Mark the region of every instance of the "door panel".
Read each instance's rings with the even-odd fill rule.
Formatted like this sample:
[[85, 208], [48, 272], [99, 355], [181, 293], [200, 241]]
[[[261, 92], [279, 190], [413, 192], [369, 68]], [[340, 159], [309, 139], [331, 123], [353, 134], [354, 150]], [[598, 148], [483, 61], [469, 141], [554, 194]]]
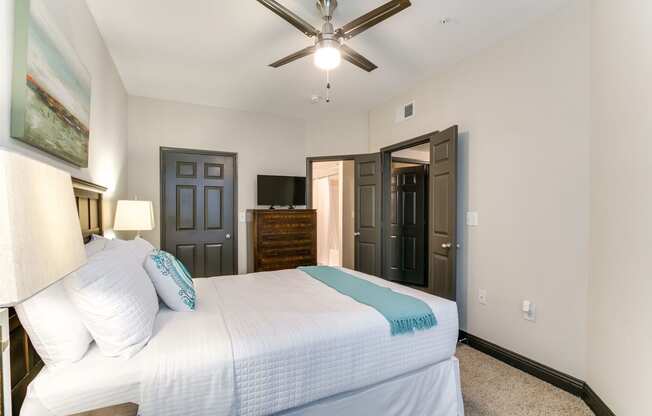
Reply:
[[441, 132], [437, 132], [431, 139], [430, 192], [430, 255], [430, 285], [434, 294], [455, 301], [456, 296], [457, 206], [457, 125]]
[[204, 187], [204, 221], [206, 230], [218, 230], [222, 228], [223, 220], [223, 187], [211, 186]]
[[161, 209], [162, 225], [162, 248], [178, 257], [194, 277], [203, 277], [235, 274], [236, 269], [235, 230], [235, 155], [205, 153], [190, 151], [163, 149], [162, 154], [162, 205]]
[[196, 245], [192, 244], [179, 244], [181, 245], [176, 245], [175, 249], [170, 250], [169, 247], [164, 248], [164, 250], [174, 254], [186, 267], [193, 277], [195, 273], [196, 255]]
[[375, 207], [376, 193], [376, 189], [375, 185], [364, 185], [359, 187], [359, 199], [360, 219], [359, 224], [360, 228], [373, 229], [376, 225], [376, 211]]
[[218, 276], [222, 273], [223, 253], [223, 244], [205, 244], [205, 274], [208, 276]]
[[368, 274], [381, 276], [381, 229], [380, 222], [381, 198], [381, 170], [380, 153], [355, 156], [355, 227], [356, 231], [355, 254], [355, 269]]
[[390, 221], [387, 228], [387, 240], [391, 257], [385, 267], [385, 279], [401, 283], [426, 287], [428, 274], [426, 267], [427, 261], [427, 195], [428, 167], [424, 165], [410, 167], [392, 169], [392, 177], [390, 183], [390, 200], [389, 215]]
[[177, 230], [196, 230], [196, 186], [180, 185], [176, 185], [176, 210], [175, 214], [177, 227]]

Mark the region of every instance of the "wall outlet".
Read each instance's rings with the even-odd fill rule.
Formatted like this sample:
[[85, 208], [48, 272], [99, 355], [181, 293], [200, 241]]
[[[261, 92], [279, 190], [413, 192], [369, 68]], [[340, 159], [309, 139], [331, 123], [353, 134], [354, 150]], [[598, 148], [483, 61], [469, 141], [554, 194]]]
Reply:
[[479, 289], [478, 295], [478, 299], [479, 303], [483, 305], [487, 305], [487, 293], [485, 289]]

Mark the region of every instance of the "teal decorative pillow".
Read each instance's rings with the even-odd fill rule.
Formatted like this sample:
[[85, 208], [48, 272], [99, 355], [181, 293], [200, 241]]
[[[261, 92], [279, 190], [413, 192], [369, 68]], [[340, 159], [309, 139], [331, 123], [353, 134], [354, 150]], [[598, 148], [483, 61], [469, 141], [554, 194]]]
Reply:
[[161, 250], [155, 249], [146, 258], [144, 266], [152, 281], [161, 300], [171, 309], [175, 311], [191, 311], [195, 309], [196, 295], [192, 278], [190, 274], [182, 263], [171, 254]]

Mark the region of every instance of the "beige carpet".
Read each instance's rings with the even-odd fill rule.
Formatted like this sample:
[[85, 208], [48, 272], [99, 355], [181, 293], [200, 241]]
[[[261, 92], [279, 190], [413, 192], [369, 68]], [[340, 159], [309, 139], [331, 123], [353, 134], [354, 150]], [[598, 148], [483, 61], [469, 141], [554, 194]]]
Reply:
[[563, 415], [594, 416], [582, 400], [568, 393], [467, 346], [462, 345], [457, 348], [457, 356], [460, 361], [462, 387], [464, 399], [466, 416], [552, 416]]

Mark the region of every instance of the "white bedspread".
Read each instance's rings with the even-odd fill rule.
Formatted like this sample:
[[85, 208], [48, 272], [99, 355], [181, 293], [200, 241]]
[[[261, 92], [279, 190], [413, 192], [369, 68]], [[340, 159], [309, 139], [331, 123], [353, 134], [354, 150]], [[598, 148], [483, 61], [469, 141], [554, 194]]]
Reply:
[[201, 299], [195, 312], [173, 312], [169, 310], [162, 311], [155, 326], [155, 333], [143, 352], [141, 376], [139, 416], [165, 416], [188, 415], [202, 416], [215, 415], [229, 415], [233, 413], [234, 395], [233, 357], [230, 337], [220, 309], [220, 297], [214, 286], [214, 279], [196, 280], [195, 284]]
[[[236, 394], [235, 413], [241, 415], [261, 415], [275, 413], [340, 393], [362, 388], [420, 368], [447, 360], [454, 355], [458, 333], [458, 317], [455, 303], [377, 278], [351, 271], [347, 272], [421, 299], [430, 305], [439, 323], [434, 329], [391, 337], [389, 323], [374, 309], [349, 298], [298, 270], [279, 271], [213, 279], [218, 292], [225, 321], [232, 337], [234, 360]], [[205, 298], [211, 295], [200, 293]]]

